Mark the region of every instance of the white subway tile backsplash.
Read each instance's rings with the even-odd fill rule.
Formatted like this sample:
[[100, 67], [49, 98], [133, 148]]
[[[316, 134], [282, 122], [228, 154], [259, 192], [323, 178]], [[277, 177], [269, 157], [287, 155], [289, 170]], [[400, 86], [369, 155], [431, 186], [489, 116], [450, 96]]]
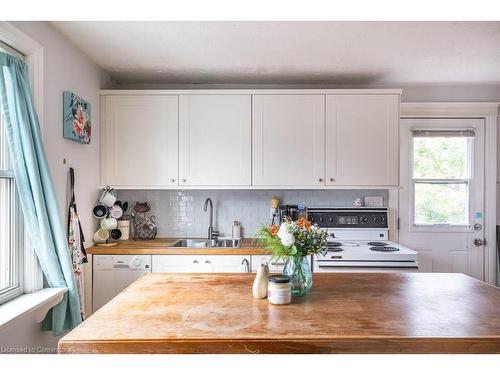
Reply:
[[221, 236], [231, 236], [233, 220], [241, 221], [243, 237], [253, 237], [260, 226], [269, 222], [270, 201], [273, 196], [278, 196], [283, 204], [303, 204], [309, 207], [331, 206], [336, 207], [351, 207], [354, 200], [359, 197], [370, 196], [383, 196], [384, 204], [388, 204], [388, 190], [285, 190], [281, 191], [271, 190], [202, 190], [160, 191], [122, 190], [117, 192], [118, 199], [129, 202], [131, 208], [136, 201], [147, 201], [151, 207], [151, 214], [156, 217], [159, 237], [205, 237], [207, 233], [209, 214], [203, 210], [204, 201], [207, 197], [211, 197], [214, 205], [214, 227], [220, 231]]

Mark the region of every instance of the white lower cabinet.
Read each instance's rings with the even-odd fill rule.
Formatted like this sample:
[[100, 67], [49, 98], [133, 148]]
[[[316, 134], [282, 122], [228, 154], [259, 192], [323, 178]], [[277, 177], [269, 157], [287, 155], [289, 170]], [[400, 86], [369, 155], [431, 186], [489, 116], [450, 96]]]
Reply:
[[251, 272], [251, 257], [244, 255], [153, 255], [152, 260], [152, 272], [194, 273], [230, 273]]
[[284, 261], [281, 260], [277, 261], [270, 259], [273, 257], [270, 255], [252, 255], [252, 272], [257, 272], [261, 265], [267, 263], [269, 267], [269, 271], [275, 273], [280, 273], [283, 271], [284, 265]]

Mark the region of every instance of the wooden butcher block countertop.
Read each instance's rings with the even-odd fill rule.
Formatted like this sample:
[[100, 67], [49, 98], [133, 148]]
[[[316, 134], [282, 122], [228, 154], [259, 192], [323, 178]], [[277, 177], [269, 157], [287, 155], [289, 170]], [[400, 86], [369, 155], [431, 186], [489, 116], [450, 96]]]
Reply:
[[59, 341], [59, 352], [64, 353], [495, 353], [500, 353], [500, 289], [491, 286], [461, 274], [393, 273], [346, 273], [314, 274], [314, 285], [309, 295], [294, 299], [290, 305], [271, 305], [266, 299], [260, 300], [252, 298], [251, 288], [254, 276], [250, 274], [179, 274], [153, 273], [142, 277]]
[[260, 247], [256, 239], [243, 239], [240, 248], [189, 248], [171, 247], [180, 238], [157, 238], [152, 240], [132, 240], [120, 241], [114, 246], [107, 247], [105, 246], [94, 246], [87, 249], [87, 253], [97, 255], [125, 255], [129, 254], [136, 255], [144, 254], [163, 255], [257, 255], [268, 254], [268, 252]]

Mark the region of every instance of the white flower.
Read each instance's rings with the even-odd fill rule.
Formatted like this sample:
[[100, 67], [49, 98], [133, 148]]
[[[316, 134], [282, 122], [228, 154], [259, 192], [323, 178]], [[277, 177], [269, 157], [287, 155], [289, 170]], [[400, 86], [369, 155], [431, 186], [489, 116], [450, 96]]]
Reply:
[[286, 222], [283, 222], [280, 226], [280, 227], [278, 231], [278, 235], [281, 239], [281, 236], [286, 234], [287, 233], [291, 233], [291, 230], [290, 223]]
[[282, 242], [283, 246], [288, 247], [292, 246], [295, 242], [295, 238], [293, 235], [293, 234], [288, 233], [284, 234], [286, 235], [280, 236], [281, 244]]
[[295, 238], [293, 234], [293, 228], [291, 224], [292, 223], [284, 222], [280, 225], [280, 227], [277, 234], [280, 239], [282, 244], [286, 247], [292, 246], [295, 242]]

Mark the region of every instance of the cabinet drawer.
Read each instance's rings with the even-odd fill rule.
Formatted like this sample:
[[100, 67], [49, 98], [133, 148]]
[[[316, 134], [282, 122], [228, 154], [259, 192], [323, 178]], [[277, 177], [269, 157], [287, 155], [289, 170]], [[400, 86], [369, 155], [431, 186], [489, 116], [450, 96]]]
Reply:
[[270, 272], [281, 273], [283, 270], [284, 265], [284, 261], [283, 260], [273, 261], [271, 260], [272, 256], [270, 255], [252, 255], [252, 272], [257, 272], [260, 267], [261, 264], [268, 263], [269, 268]]
[[220, 273], [229, 272], [249, 272], [251, 269], [251, 257], [243, 255], [216, 255], [212, 256], [203, 256], [203, 264], [210, 266], [212, 272], [222, 272]]
[[204, 267], [202, 256], [194, 255], [154, 255], [152, 258], [152, 272], [177, 272], [181, 273], [202, 272], [210, 272], [205, 265]]

